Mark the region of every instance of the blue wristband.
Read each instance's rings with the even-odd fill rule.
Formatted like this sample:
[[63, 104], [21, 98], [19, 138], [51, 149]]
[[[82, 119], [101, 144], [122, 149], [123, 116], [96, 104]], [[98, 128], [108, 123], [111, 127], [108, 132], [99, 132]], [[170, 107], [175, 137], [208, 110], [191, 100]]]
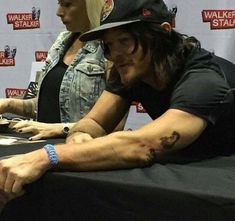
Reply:
[[54, 145], [50, 144], [46, 144], [44, 147], [44, 148], [47, 152], [48, 157], [51, 165], [54, 166], [58, 164], [58, 157], [56, 152], [55, 149]]

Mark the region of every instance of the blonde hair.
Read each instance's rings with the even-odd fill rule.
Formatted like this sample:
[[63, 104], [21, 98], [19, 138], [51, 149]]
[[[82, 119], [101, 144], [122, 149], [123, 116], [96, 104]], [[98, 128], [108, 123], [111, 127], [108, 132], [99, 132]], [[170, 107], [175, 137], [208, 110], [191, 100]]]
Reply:
[[105, 0], [85, 0], [87, 13], [90, 23], [90, 29], [92, 29], [98, 27], [100, 24], [100, 19], [102, 8], [105, 2]]

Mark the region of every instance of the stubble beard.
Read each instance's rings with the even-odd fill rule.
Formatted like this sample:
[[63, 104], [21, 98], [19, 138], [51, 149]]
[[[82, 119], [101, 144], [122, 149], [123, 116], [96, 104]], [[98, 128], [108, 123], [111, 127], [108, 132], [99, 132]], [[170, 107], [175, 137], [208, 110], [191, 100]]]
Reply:
[[129, 78], [123, 77], [121, 74], [121, 79], [122, 83], [126, 88], [130, 88], [134, 86], [140, 82], [141, 80], [141, 79], [137, 77], [139, 76], [130, 76]]

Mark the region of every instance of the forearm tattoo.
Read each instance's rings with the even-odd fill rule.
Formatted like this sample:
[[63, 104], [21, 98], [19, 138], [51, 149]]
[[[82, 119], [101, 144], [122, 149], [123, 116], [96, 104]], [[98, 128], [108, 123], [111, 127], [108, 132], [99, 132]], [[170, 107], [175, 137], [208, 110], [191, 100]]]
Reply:
[[[168, 150], [172, 149], [175, 144], [180, 138], [180, 134], [178, 132], [174, 131], [173, 131], [172, 135], [168, 137], [167, 136], [160, 138], [162, 147], [164, 148], [162, 149]], [[154, 163], [158, 158], [160, 153], [162, 152], [158, 149], [155, 149], [151, 148], [149, 153], [147, 163], [150, 164]]]
[[175, 144], [180, 138], [180, 134], [178, 132], [174, 131], [173, 131], [172, 135], [168, 137], [167, 136], [160, 138], [162, 147], [164, 148], [162, 149], [168, 149], [166, 150], [172, 149]]
[[35, 113], [36, 105], [36, 99], [30, 99], [26, 100], [18, 99], [12, 99], [10, 102], [8, 111], [11, 113], [27, 117], [34, 118], [36, 117], [36, 111]]
[[23, 115], [29, 117], [35, 117], [35, 102], [33, 101], [29, 101], [29, 100], [25, 102], [23, 102]]

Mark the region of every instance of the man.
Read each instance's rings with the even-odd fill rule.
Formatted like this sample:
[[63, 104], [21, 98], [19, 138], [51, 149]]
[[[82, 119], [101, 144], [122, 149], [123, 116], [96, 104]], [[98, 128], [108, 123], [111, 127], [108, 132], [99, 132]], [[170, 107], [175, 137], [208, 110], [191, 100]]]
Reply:
[[[115, 0], [107, 1], [103, 15], [101, 26], [81, 36], [81, 40], [91, 40], [99, 38], [103, 40], [105, 56], [114, 63], [114, 68], [109, 79], [108, 86], [90, 112], [74, 126], [67, 140], [67, 144], [55, 145], [47, 145], [39, 150], [0, 161], [0, 188], [12, 198], [23, 192], [23, 186], [36, 180], [43, 174], [52, 167], [81, 171], [142, 167], [166, 160], [181, 159], [174, 156], [184, 157], [184, 159], [200, 159], [218, 154], [227, 154], [233, 152], [235, 143], [233, 132], [235, 128], [234, 117], [234, 99], [232, 91], [235, 83], [231, 74], [221, 67], [227, 62], [231, 67], [229, 71], [235, 70], [234, 65], [200, 48], [199, 42], [193, 37], [187, 38], [173, 30], [171, 26], [173, 16], [162, 0]], [[126, 113], [132, 101], [140, 101], [153, 120], [136, 131], [124, 131], [111, 133]], [[222, 61], [222, 66], [218, 65]]]

